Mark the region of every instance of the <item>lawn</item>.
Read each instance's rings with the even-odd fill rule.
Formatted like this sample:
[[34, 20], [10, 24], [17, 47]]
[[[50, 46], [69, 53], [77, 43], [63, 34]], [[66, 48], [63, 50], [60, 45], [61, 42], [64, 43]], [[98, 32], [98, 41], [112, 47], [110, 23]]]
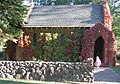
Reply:
[[[26, 80], [14, 79], [8, 79], [4, 78], [6, 79], [0, 78], [0, 84], [38, 84], [38, 80], [36, 83], [36, 81]], [[41, 83], [44, 84], [46, 83]], [[39, 84], [41, 84], [40, 82]]]
[[63, 84], [61, 83], [55, 82], [41, 81], [29, 80], [15, 79], [11, 79], [3, 78], [5, 79], [1, 78], [0, 79], [0, 84], [57, 84], [55, 83], [59, 84]]
[[120, 60], [118, 60], [117, 63], [118, 65], [116, 67], [112, 67], [114, 68], [112, 69], [120, 75]]
[[0, 80], [0, 84], [29, 84], [31, 83], [27, 83], [14, 81], [10, 80], [12, 81], [8, 80]]

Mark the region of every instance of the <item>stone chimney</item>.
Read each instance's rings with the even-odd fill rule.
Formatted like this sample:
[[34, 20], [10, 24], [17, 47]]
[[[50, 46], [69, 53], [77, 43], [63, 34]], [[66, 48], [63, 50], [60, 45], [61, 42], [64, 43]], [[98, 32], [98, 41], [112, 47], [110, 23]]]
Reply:
[[111, 32], [112, 30], [112, 17], [110, 13], [110, 9], [108, 4], [108, 0], [102, 0], [103, 9], [104, 17], [104, 23], [105, 27], [109, 29]]

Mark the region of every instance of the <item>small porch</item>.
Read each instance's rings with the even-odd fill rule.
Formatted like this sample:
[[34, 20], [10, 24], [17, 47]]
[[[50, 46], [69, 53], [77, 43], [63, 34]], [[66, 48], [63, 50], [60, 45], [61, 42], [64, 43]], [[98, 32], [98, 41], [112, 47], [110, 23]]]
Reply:
[[94, 63], [96, 60], [96, 56], [100, 56], [99, 57], [102, 63], [101, 67], [102, 66], [115, 66], [117, 59], [116, 60], [117, 47], [116, 40], [113, 32], [104, 27], [105, 26], [100, 23], [97, 24], [93, 27], [88, 30], [87, 29], [84, 33], [83, 41], [84, 47], [83, 45], [82, 51], [81, 53], [84, 59], [89, 58], [87, 57], [91, 57], [94, 59]]

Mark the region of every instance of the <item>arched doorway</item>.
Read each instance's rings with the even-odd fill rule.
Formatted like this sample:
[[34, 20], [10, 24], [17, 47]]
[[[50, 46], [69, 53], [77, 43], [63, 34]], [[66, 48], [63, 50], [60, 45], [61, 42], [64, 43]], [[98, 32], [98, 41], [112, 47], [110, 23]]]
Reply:
[[[104, 25], [105, 24], [99, 23], [97, 25], [96, 23], [94, 27], [93, 25], [93, 27], [89, 29], [84, 31], [84, 36], [82, 40], [83, 44], [82, 51], [81, 50], [81, 55], [85, 60], [90, 57], [93, 57], [94, 61], [96, 61], [96, 57], [98, 53], [99, 55], [99, 56], [102, 62], [101, 66], [109, 66], [109, 64], [114, 63], [114, 64], [116, 63], [117, 47], [116, 39], [114, 35], [114, 32], [108, 30]], [[97, 53], [99, 51], [103, 52], [101, 54], [99, 53], [101, 52]]]
[[94, 63], [96, 60], [96, 56], [100, 56], [99, 57], [102, 63], [104, 63], [104, 40], [102, 36], [100, 36], [100, 38], [99, 36], [95, 42], [94, 49]]

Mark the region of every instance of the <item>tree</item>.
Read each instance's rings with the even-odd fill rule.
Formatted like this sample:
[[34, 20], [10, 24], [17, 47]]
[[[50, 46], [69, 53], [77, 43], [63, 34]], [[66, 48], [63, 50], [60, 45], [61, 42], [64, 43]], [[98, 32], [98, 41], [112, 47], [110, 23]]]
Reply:
[[53, 3], [55, 3], [55, 5], [67, 5], [68, 4], [68, 0], [57, 0]]
[[100, 2], [103, 0], [91, 0], [92, 4], [93, 3], [99, 4], [103, 2]]
[[40, 3], [40, 5], [52, 5], [52, 3], [53, 1], [55, 5], [66, 5], [70, 4], [70, 2], [74, 3], [75, 5], [84, 4], [95, 3], [100, 4], [101, 2], [101, 0], [32, 0], [35, 2]]
[[110, 0], [109, 3], [111, 9], [111, 13], [113, 18], [113, 22], [112, 27], [116, 37], [118, 46], [118, 52], [120, 52], [120, 1], [118, 0]]
[[92, 1], [90, 0], [75, 0], [75, 4], [78, 4], [76, 5], [81, 4], [88, 4]]
[[120, 4], [116, 4], [118, 5], [116, 7], [115, 2], [111, 7], [111, 11], [113, 18], [113, 31], [114, 31], [116, 36], [119, 37], [120, 37]]
[[[22, 5], [22, 1], [20, 0], [0, 0], [0, 29], [2, 32], [2, 34], [0, 36], [0, 42], [1, 42], [0, 44], [2, 44], [2, 42], [8, 41], [6, 40], [11, 38], [16, 38], [19, 34], [21, 32], [20, 27], [23, 22], [26, 12], [27, 14], [26, 7]], [[5, 40], [3, 39], [7, 39]]]

